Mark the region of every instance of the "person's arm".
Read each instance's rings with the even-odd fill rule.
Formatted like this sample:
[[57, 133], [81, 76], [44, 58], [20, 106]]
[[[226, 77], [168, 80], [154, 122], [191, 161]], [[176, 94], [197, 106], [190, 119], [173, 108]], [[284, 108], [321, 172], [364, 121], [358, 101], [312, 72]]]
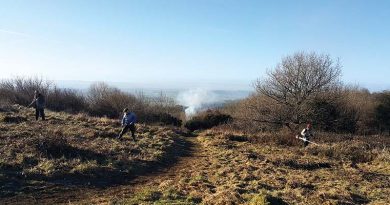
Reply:
[[27, 106], [30, 107], [35, 103], [37, 99], [35, 97], [32, 102]]
[[124, 115], [122, 119], [121, 124], [123, 126], [125, 122], [126, 115]]
[[305, 136], [306, 134], [306, 129], [303, 129], [301, 133], [302, 136]]

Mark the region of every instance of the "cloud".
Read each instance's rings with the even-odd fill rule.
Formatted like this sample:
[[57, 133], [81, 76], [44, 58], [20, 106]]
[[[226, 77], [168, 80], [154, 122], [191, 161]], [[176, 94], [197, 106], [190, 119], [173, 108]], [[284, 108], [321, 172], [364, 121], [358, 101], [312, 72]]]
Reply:
[[28, 34], [16, 31], [8, 30], [4, 29], [0, 29], [0, 33], [4, 33], [12, 35], [20, 36], [25, 37], [30, 37], [30, 35]]

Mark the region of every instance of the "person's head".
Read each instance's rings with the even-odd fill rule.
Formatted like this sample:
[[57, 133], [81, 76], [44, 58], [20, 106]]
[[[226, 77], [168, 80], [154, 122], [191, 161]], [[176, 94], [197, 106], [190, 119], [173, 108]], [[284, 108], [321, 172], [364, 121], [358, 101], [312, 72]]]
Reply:
[[128, 111], [128, 108], [124, 108], [123, 111], [123, 113], [128, 113], [129, 109]]
[[34, 91], [34, 96], [37, 97], [41, 95], [39, 91], [37, 90]]
[[307, 126], [308, 129], [311, 129], [312, 127], [311, 123], [308, 123]]

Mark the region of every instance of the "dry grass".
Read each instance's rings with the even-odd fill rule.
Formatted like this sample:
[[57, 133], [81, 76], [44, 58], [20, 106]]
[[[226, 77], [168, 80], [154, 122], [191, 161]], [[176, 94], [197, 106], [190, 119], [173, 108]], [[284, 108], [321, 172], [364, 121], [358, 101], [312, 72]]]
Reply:
[[179, 137], [174, 131], [168, 128], [138, 124], [135, 143], [128, 134], [121, 142], [115, 138], [120, 131], [119, 121], [103, 118], [94, 118], [82, 114], [72, 115], [47, 111], [47, 121], [34, 121], [34, 110], [16, 106], [1, 109], [0, 116], [0, 198], [32, 193], [51, 186], [89, 186], [104, 187], [128, 182], [133, 176], [148, 172], [155, 167], [172, 159], [172, 154], [175, 150], [175, 141]]
[[135, 174], [149, 171], [156, 163], [169, 160], [177, 150], [176, 141], [183, 133], [166, 128], [154, 126], [139, 125], [138, 141], [134, 143], [128, 135], [123, 142], [113, 138], [119, 131], [118, 122], [105, 118], [92, 118], [82, 114], [76, 115], [48, 112], [48, 121], [40, 122], [32, 121], [33, 110], [15, 107], [3, 109], [0, 113], [0, 147], [0, 173], [1, 199], [16, 195], [22, 197], [31, 192], [45, 190], [46, 196], [56, 194], [57, 198], [67, 191], [60, 186], [70, 189], [75, 186], [86, 187], [79, 189], [88, 192], [88, 197], [72, 201], [83, 204], [219, 204], [339, 204], [390, 204], [390, 160], [389, 139], [382, 136], [367, 137], [318, 134], [314, 139], [320, 146], [311, 145], [303, 149], [300, 143], [287, 132], [248, 135], [235, 131], [216, 128], [199, 133], [198, 137], [190, 137], [185, 140], [190, 141], [192, 155], [187, 156], [165, 172], [147, 176], [134, 187], [126, 183]]
[[[365, 142], [358, 140], [349, 140], [338, 143], [324, 143], [319, 146], [299, 147], [299, 141], [288, 146], [277, 140], [263, 140], [262, 144], [257, 141], [268, 136], [250, 136], [234, 132], [215, 129], [203, 132], [197, 139], [200, 146], [195, 156], [196, 160], [192, 160], [187, 167], [177, 172], [174, 177], [160, 181], [145, 188], [161, 193], [165, 190], [175, 190], [175, 196], [182, 196], [172, 204], [188, 204], [192, 203], [211, 204], [311, 204], [390, 204], [390, 153], [388, 149], [381, 149], [368, 146]], [[118, 204], [156, 204], [168, 199], [161, 194], [154, 200], [150, 201], [137, 197], [123, 200]], [[198, 200], [192, 202], [189, 198]], [[254, 137], [256, 141], [251, 141]]]

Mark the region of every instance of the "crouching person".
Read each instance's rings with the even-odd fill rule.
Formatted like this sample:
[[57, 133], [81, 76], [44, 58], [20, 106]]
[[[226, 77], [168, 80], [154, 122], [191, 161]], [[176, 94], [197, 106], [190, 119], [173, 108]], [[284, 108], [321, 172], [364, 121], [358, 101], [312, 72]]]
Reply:
[[309, 143], [310, 138], [313, 137], [312, 130], [312, 125], [310, 124], [308, 124], [306, 128], [302, 130], [301, 135], [302, 138], [304, 142], [304, 147], [306, 147]]
[[129, 111], [126, 107], [123, 111], [124, 114], [122, 120], [122, 130], [119, 134], [117, 138], [120, 139], [121, 139], [124, 134], [129, 130], [131, 131], [132, 137], [134, 141], [136, 141], [135, 136], [135, 128], [136, 116], [133, 112], [129, 112]]

